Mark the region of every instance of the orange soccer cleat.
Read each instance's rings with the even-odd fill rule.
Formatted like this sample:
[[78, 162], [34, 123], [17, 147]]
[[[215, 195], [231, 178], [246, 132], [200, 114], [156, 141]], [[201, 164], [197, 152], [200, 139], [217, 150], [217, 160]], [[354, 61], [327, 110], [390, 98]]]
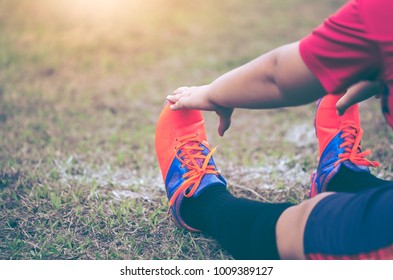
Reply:
[[169, 202], [169, 206], [173, 219], [177, 225], [191, 231], [200, 231], [187, 225], [180, 212], [180, 207], [183, 199], [198, 196], [206, 189], [212, 187], [221, 187], [226, 188], [226, 182], [217, 169], [212, 156], [216, 148], [211, 150], [206, 138], [206, 133], [204, 125], [204, 120], [201, 111], [195, 110], [185, 110], [173, 111], [169, 108], [170, 103], [166, 102], [159, 118], [156, 129], [155, 144], [156, 153], [164, 181]]
[[363, 130], [360, 125], [360, 121], [358, 105], [356, 104], [347, 109], [343, 116], [338, 116], [336, 110], [336, 103], [344, 94], [335, 95], [329, 94], [318, 101], [316, 114], [314, 123], [319, 145], [319, 164], [316, 172], [314, 172], [311, 178], [311, 185], [309, 196], [310, 198], [322, 192], [326, 191], [329, 182], [340, 169], [342, 165], [356, 172], [370, 172], [368, 166], [378, 167], [380, 163], [367, 160], [365, 157], [371, 153], [369, 150], [362, 151], [360, 144], [363, 133]]

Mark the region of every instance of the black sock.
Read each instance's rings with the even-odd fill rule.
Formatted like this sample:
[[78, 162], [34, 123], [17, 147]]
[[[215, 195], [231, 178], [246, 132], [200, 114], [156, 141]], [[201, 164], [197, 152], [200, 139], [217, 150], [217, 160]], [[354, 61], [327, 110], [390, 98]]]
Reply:
[[343, 164], [340, 169], [336, 175], [330, 181], [327, 186], [327, 191], [342, 192], [349, 192], [354, 193], [370, 188], [383, 187], [381, 186], [392, 185], [393, 187], [393, 182], [380, 179], [376, 177], [370, 173], [362, 172], [357, 172], [352, 170], [348, 168]]
[[201, 195], [196, 198], [185, 199], [182, 204], [181, 212], [184, 219], [189, 225], [202, 231], [216, 238], [228, 251], [235, 259], [279, 259], [276, 241], [275, 230], [276, 222], [283, 211], [293, 205], [288, 203], [265, 203], [233, 197], [227, 190], [222, 187], [216, 187], [212, 186], [204, 191]]

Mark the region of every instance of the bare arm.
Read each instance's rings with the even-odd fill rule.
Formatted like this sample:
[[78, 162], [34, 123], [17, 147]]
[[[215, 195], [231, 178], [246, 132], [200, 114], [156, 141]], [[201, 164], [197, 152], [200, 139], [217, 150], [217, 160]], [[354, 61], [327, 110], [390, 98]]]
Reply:
[[243, 108], [262, 109], [301, 105], [311, 102], [326, 94], [325, 90], [303, 62], [299, 52], [298, 42], [280, 47], [269, 52], [244, 65], [225, 74], [215, 80], [211, 84], [197, 87], [182, 87], [174, 91], [173, 95], [168, 96], [168, 100], [174, 103], [171, 107], [173, 110], [186, 109], [212, 110], [217, 112], [221, 118], [222, 127], [218, 129], [220, 136], [229, 127], [232, 108]]
[[210, 85], [210, 90], [209, 97], [212, 102], [222, 106], [234, 108], [250, 108], [261, 109], [300, 105], [308, 103], [317, 99], [326, 93], [318, 81], [306, 66], [300, 56], [298, 49], [298, 43], [294, 43], [276, 49], [220, 77]]
[[[175, 103], [172, 108], [174, 109], [193, 108], [197, 109], [214, 110], [215, 105], [231, 108], [253, 108], [258, 109], [300, 105], [305, 104], [317, 99], [326, 93], [320, 83], [305, 65], [300, 56], [298, 49], [298, 43], [293, 43], [276, 49], [263, 55], [252, 61], [221, 76], [210, 84], [205, 86], [188, 88], [184, 87], [175, 91], [175, 95], [170, 96], [168, 99]], [[194, 93], [201, 95], [198, 99]]]

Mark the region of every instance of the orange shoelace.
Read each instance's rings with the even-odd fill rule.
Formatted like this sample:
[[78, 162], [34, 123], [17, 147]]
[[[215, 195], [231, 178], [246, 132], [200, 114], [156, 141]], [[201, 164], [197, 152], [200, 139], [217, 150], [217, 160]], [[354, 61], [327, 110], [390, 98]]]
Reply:
[[363, 133], [363, 129], [355, 125], [355, 123], [351, 121], [343, 121], [340, 126], [340, 130], [343, 131], [342, 135], [339, 137], [344, 139], [344, 142], [340, 146], [340, 148], [344, 148], [345, 152], [339, 155], [339, 160], [335, 162], [335, 167], [341, 162], [348, 160], [357, 165], [379, 167], [380, 163], [376, 161], [371, 161], [365, 158], [367, 156], [371, 154], [371, 150], [361, 151], [360, 143], [362, 138]]
[[[169, 206], [173, 205], [177, 197], [183, 192], [185, 197], [192, 197], [198, 188], [200, 183], [202, 179], [205, 174], [213, 174], [218, 175], [219, 173], [214, 165], [208, 165], [210, 159], [215, 151], [216, 151], [217, 147], [213, 148], [208, 155], [205, 155], [201, 152], [205, 149], [199, 145], [201, 141], [198, 138], [198, 134], [194, 134], [190, 135], [187, 135], [175, 140], [180, 144], [175, 148], [176, 151], [180, 150], [182, 152], [179, 154], [176, 153], [176, 158], [182, 163], [181, 168], [183, 168], [186, 166], [189, 171], [183, 174], [182, 178], [186, 178], [182, 185], [176, 190], [169, 202]], [[193, 187], [188, 190], [191, 185]]]

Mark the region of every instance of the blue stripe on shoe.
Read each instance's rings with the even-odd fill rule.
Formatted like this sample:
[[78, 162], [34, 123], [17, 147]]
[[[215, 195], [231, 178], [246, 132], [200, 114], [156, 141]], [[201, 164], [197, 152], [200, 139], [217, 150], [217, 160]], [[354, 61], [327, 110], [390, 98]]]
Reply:
[[[185, 167], [181, 168], [182, 163], [175, 157], [168, 171], [165, 183], [168, 199], [170, 199], [179, 186], [184, 183], [185, 179], [181, 177], [189, 170]], [[219, 185], [226, 187], [226, 181], [222, 175], [206, 174], [202, 179], [198, 188], [194, 195], [196, 197], [201, 193], [203, 189], [212, 184]], [[201, 152], [206, 155], [209, 153], [209, 149], [202, 144], [199, 144], [205, 149]], [[212, 156], [209, 161], [208, 165], [216, 165]], [[182, 152], [178, 151], [178, 155]]]

